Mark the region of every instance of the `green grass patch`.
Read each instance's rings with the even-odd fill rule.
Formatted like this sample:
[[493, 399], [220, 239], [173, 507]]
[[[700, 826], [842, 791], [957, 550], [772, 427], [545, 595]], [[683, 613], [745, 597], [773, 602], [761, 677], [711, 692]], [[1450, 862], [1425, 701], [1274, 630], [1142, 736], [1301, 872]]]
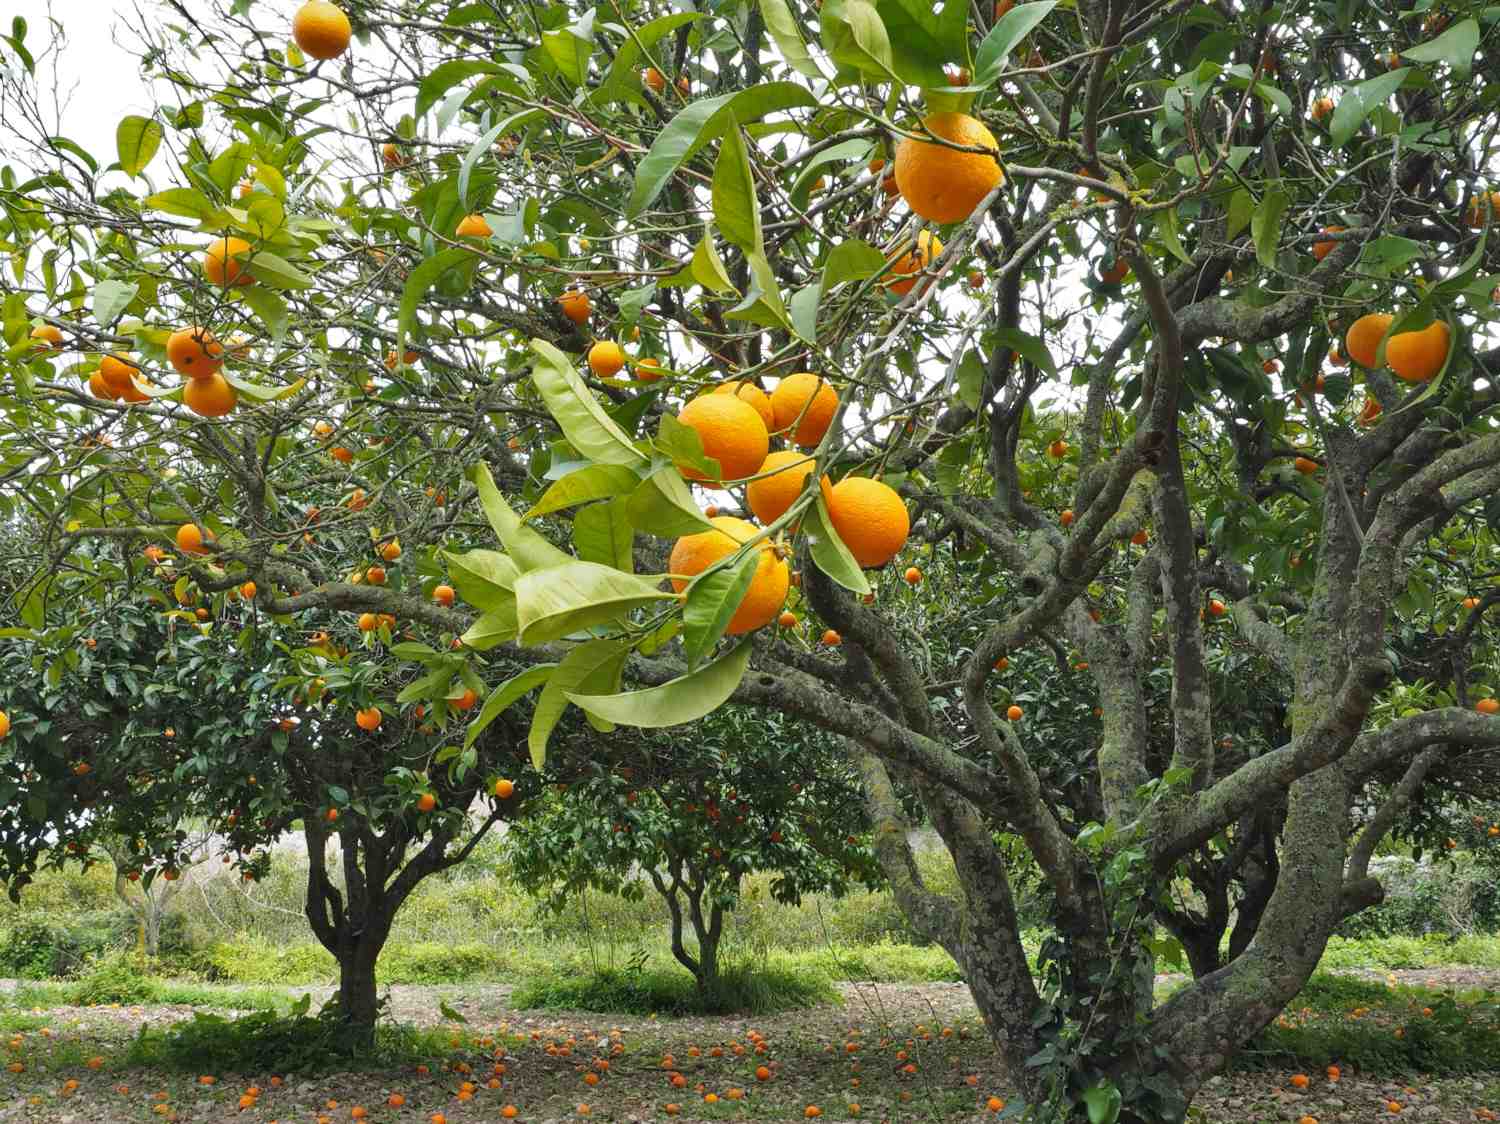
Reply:
[[711, 987], [700, 992], [691, 976], [682, 970], [645, 967], [638, 970], [602, 969], [594, 972], [570, 974], [554, 971], [530, 975], [512, 994], [511, 1003], [520, 1008], [565, 1009], [612, 1013], [689, 1015], [694, 1014], [769, 1014], [841, 1001], [826, 975], [805, 969], [737, 964], [725, 968]]
[[1500, 967], [1500, 935], [1471, 935], [1453, 939], [1434, 934], [1426, 937], [1402, 936], [1368, 937], [1357, 939], [1336, 937], [1330, 938], [1319, 968], [1406, 969], [1453, 966]]
[[816, 971], [833, 980], [903, 983], [952, 982], [961, 978], [957, 965], [950, 955], [940, 947], [880, 943], [865, 946], [833, 947], [814, 951], [773, 953], [770, 958], [770, 964], [796, 971]]

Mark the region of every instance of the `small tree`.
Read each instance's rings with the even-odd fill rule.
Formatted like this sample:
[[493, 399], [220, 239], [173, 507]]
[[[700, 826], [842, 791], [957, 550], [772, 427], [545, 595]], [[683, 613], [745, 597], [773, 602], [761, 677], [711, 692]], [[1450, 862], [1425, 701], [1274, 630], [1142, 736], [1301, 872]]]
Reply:
[[201, 864], [206, 858], [207, 838], [189, 838], [177, 851], [175, 873], [180, 877], [158, 879], [143, 885], [139, 856], [131, 854], [132, 849], [124, 839], [102, 839], [100, 846], [115, 868], [113, 891], [115, 896], [138, 922], [141, 948], [145, 956], [154, 960], [159, 955], [162, 924], [172, 902], [187, 883], [180, 875]]
[[771, 895], [778, 901], [795, 904], [807, 892], [842, 894], [853, 884], [874, 885], [880, 877], [869, 848], [859, 783], [837, 741], [824, 734], [794, 728], [777, 716], [729, 708], [695, 726], [690, 735], [631, 739], [632, 752], [617, 753], [612, 769], [596, 769], [545, 799], [545, 807], [517, 823], [507, 836], [505, 848], [522, 882], [560, 907], [567, 898], [589, 888], [640, 900], [648, 883], [666, 904], [673, 957], [694, 976], [700, 993], [712, 994], [718, 978], [725, 916], [737, 906], [747, 874], [771, 873]]

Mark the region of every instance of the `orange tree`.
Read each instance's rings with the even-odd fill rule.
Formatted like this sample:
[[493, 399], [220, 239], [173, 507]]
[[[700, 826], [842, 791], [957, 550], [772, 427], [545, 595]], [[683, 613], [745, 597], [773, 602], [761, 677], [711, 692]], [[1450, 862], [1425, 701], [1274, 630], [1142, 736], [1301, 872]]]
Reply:
[[[598, 726], [689, 724], [730, 701], [776, 711], [841, 737], [857, 766], [881, 864], [911, 922], [950, 948], [1036, 1119], [1181, 1120], [1194, 1091], [1298, 991], [1339, 920], [1380, 897], [1369, 856], [1435, 769], [1500, 739], [1489, 694], [1488, 505], [1500, 480], [1488, 327], [1492, 312], [1493, 23], [1477, 0], [1424, 9], [1226, 3], [930, 4], [904, 0], [761, 0], [682, 12], [652, 2], [479, 4], [382, 0], [310, 5], [294, 28], [263, 4], [225, 0], [138, 27], [158, 110], [121, 121], [113, 165], [52, 128], [37, 102], [25, 27], [5, 38], [10, 169], [1, 179], [14, 284], [5, 299], [4, 501], [45, 525], [15, 604], [24, 628], [42, 628], [65, 573], [91, 581], [70, 606], [128, 579], [143, 543], [180, 533], [190, 580], [208, 594], [253, 579], [262, 610], [298, 628], [347, 628], [352, 613], [388, 614], [430, 649], [371, 650], [380, 665], [419, 656], [404, 703], [438, 708], [488, 690], [475, 738], [532, 689], [528, 749], [537, 766], [570, 703]], [[1150, 987], [1168, 886], [1196, 864], [1231, 886], [1248, 853], [1264, 868], [1253, 931], [1223, 964], [1158, 1006]], [[1023, 705], [1005, 696], [995, 663], [1039, 643], [1079, 651], [1100, 712], [1071, 789], [1050, 784]], [[968, 557], [950, 591], [978, 638], [947, 666], [867, 596], [872, 568], [903, 581], [913, 513], [919, 538]], [[1284, 740], [1245, 736], [1208, 669], [1206, 627], [1237, 629], [1285, 700]], [[1018, 936], [1004, 837], [1020, 837], [1050, 888], [1056, 934], [1034, 982]], [[928, 893], [906, 853], [902, 798], [915, 799], [956, 858], [961, 897]], [[1438, 672], [1398, 641], [1425, 629], [1459, 638]]]
[[746, 874], [769, 872], [771, 897], [794, 904], [807, 892], [841, 894], [855, 884], [876, 885], [881, 878], [869, 846], [858, 779], [835, 741], [821, 731], [799, 728], [779, 715], [730, 707], [715, 712], [680, 736], [643, 738], [628, 759], [616, 751], [616, 767], [596, 770], [545, 798], [545, 808], [531, 808], [506, 836], [505, 847], [518, 879], [559, 906], [571, 895], [593, 888], [639, 901], [649, 885], [660, 896], [668, 914], [672, 955], [693, 975], [701, 995], [716, 996], [725, 917], [739, 903]]

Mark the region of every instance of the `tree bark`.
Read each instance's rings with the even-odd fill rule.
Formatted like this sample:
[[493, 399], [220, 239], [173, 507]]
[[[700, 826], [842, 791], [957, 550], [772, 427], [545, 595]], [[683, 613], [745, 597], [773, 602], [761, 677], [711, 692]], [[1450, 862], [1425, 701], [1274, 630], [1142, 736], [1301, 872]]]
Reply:
[[348, 955], [339, 957], [340, 979], [337, 1001], [340, 1014], [351, 1047], [367, 1048], [374, 1043], [374, 1029], [379, 1009], [375, 968], [381, 946], [360, 940], [348, 951]]

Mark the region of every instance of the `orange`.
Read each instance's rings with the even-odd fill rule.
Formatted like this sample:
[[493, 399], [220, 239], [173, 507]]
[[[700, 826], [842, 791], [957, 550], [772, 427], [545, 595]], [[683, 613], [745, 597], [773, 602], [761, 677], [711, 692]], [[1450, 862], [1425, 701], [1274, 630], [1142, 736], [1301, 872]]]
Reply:
[[1148, 532], [1143, 529], [1136, 532], [1130, 539], [1131, 543], [1137, 546], [1145, 546], [1148, 540]]
[[1336, 346], [1330, 349], [1327, 357], [1329, 362], [1336, 367], [1342, 367], [1347, 366], [1349, 361], [1347, 356], [1341, 353]]
[[1444, 321], [1438, 320], [1420, 331], [1406, 332], [1391, 336], [1386, 343], [1386, 362], [1391, 371], [1404, 381], [1416, 383], [1430, 381], [1442, 368], [1447, 359], [1450, 342], [1450, 330]]
[[809, 1104], [804, 1111], [804, 1117], [809, 1119], [816, 1118], [821, 1116], [821, 1109], [816, 1105]]
[[1360, 317], [1350, 327], [1346, 333], [1344, 350], [1350, 358], [1365, 368], [1374, 368], [1377, 364], [1378, 346], [1394, 319], [1390, 314], [1371, 313]]
[[212, 533], [194, 524], [183, 524], [177, 530], [175, 539], [178, 550], [182, 553], [192, 555], [201, 555], [209, 553], [203, 548], [205, 540], [212, 541], [214, 537]]
[[221, 374], [216, 371], [207, 376], [191, 378], [183, 387], [183, 402], [190, 409], [202, 417], [222, 417], [231, 412], [237, 404], [237, 393]]
[[239, 593], [242, 599], [247, 600], [254, 600], [259, 589], [254, 581], [247, 581], [239, 587]]
[[111, 397], [124, 397], [128, 390], [133, 390], [132, 375], [138, 370], [126, 357], [111, 353], [102, 358], [97, 372], [108, 388]]
[[731, 394], [750, 404], [760, 415], [768, 431], [775, 429], [775, 417], [769, 396], [755, 384], [745, 381], [733, 380], [719, 384], [712, 393], [719, 394]]
[[784, 629], [792, 629], [796, 628], [799, 622], [797, 616], [789, 610], [781, 612], [777, 620], [778, 626]]
[[1294, 467], [1297, 472], [1306, 475], [1310, 475], [1316, 473], [1320, 467], [1317, 462], [1306, 457], [1298, 456], [1294, 462]]
[[483, 216], [477, 213], [465, 216], [458, 224], [455, 231], [455, 237], [467, 237], [488, 238], [492, 236], [492, 230]]
[[1060, 514], [1059, 521], [1062, 527], [1069, 527], [1074, 521], [1075, 515], [1072, 509], [1064, 509]]
[[174, 332], [169, 336], [166, 346], [167, 357], [172, 366], [180, 373], [191, 378], [207, 378], [222, 367], [223, 348], [210, 331], [195, 327], [187, 327]]
[[862, 568], [882, 567], [902, 549], [910, 532], [910, 520], [905, 504], [895, 490], [882, 482], [864, 477], [847, 477], [830, 488], [824, 483], [823, 494], [833, 528]]
[[508, 779], [500, 778], [495, 781], [493, 788], [493, 792], [494, 796], [500, 799], [509, 799], [514, 793], [514, 783]]
[[659, 381], [663, 376], [660, 372], [660, 361], [655, 358], [649, 357], [637, 360], [634, 377], [636, 381], [645, 382], [652, 382]]
[[[676, 592], [682, 592], [689, 583], [683, 578], [692, 578], [720, 560], [734, 553], [741, 545], [760, 533], [760, 529], [748, 522], [734, 517], [722, 516], [711, 520], [714, 529], [678, 538], [669, 557], [668, 567]], [[737, 635], [757, 629], [771, 622], [780, 613], [789, 589], [789, 569], [785, 561], [778, 557], [768, 541], [763, 540], [756, 548], [760, 551], [755, 574], [726, 629], [728, 635]]]
[[995, 670], [1003, 672], [1009, 668], [1009, 661], [1007, 657], [1001, 656], [996, 662], [994, 666]]
[[558, 303], [565, 316], [576, 324], [582, 325], [587, 322], [592, 310], [591, 301], [587, 294], [577, 289], [568, 289], [558, 297]]
[[382, 158], [386, 166], [393, 168], [403, 167], [408, 161], [396, 144], [388, 142], [382, 146]]
[[829, 382], [812, 373], [802, 372], [793, 374], [781, 380], [770, 396], [776, 431], [781, 433], [796, 423], [795, 431], [790, 434], [791, 441], [804, 448], [812, 448], [820, 443], [832, 422], [838, 407], [838, 395]]
[[1130, 272], [1130, 268], [1127, 262], [1122, 258], [1116, 258], [1113, 264], [1106, 269], [1100, 271], [1100, 279], [1103, 284], [1112, 286], [1121, 283]]
[[808, 455], [792, 451], [777, 451], [769, 454], [746, 489], [747, 502], [751, 511], [762, 524], [771, 525], [786, 512], [804, 489], [806, 480], [813, 472], [815, 461]]
[[94, 397], [104, 400], [116, 400], [122, 397], [121, 393], [114, 391], [108, 384], [100, 370], [97, 369], [90, 374], [87, 384], [90, 392]]
[[63, 345], [61, 331], [56, 325], [45, 324], [33, 329], [30, 334], [29, 338], [40, 341], [45, 349], [61, 350]]
[[1069, 449], [1069, 445], [1065, 440], [1057, 439], [1050, 443], [1047, 449], [1047, 454], [1054, 459], [1060, 459], [1066, 456]]
[[759, 1066], [755, 1071], [755, 1076], [758, 1081], [766, 1081], [770, 1079], [770, 1070], [764, 1066]]
[[[743, 479], [754, 475], [767, 458], [769, 438], [764, 422], [753, 407], [737, 397], [708, 393], [693, 399], [678, 416], [678, 421], [698, 432], [706, 456], [719, 462], [720, 470], [718, 481]], [[687, 479], [703, 480], [708, 478], [689, 466], [678, 466]]]
[[623, 351], [617, 342], [601, 340], [592, 345], [587, 356], [587, 361], [592, 372], [599, 377], [610, 377], [618, 373], [625, 365], [626, 359]]
[[1472, 609], [1477, 608], [1480, 603], [1480, 598], [1471, 596], [1463, 599], [1460, 605], [1466, 609]]
[[11, 727], [11, 722], [7, 713], [0, 710], [0, 738], [7, 736]]
[[373, 632], [378, 628], [379, 622], [377, 616], [373, 613], [369, 612], [365, 612], [360, 614], [357, 620], [357, 626], [361, 632]]
[[924, 230], [918, 233], [915, 245], [903, 253], [892, 254], [888, 259], [892, 264], [884, 284], [896, 296], [905, 296], [916, 285], [920, 275], [943, 250], [943, 243], [928, 231]]
[[1293, 1074], [1290, 1079], [1290, 1083], [1294, 1088], [1303, 1089], [1307, 1088], [1309, 1084], [1309, 1078], [1304, 1074]]
[[419, 797], [416, 804], [418, 810], [424, 813], [432, 811], [436, 805], [436, 798], [432, 793], [424, 792]]
[[383, 716], [378, 706], [358, 710], [356, 714], [356, 722], [359, 728], [368, 732], [374, 732], [381, 724]]
[[[983, 199], [1004, 180], [1003, 173], [994, 153], [961, 152], [936, 142], [908, 136], [897, 145], [895, 157], [895, 178], [901, 195], [914, 212], [924, 218], [940, 224], [954, 223], [968, 218]], [[943, 112], [930, 115], [923, 120], [924, 129], [933, 136], [958, 145], [998, 150], [998, 142], [988, 128], [976, 118], [963, 113]]]
[[649, 67], [642, 71], [642, 82], [657, 94], [663, 93], [666, 85], [665, 76], [656, 67]]
[[1281, 369], [1281, 364], [1279, 360], [1271, 358], [1263, 361], [1262, 368], [1264, 373], [1269, 374], [1273, 374], [1278, 373]]
[[1326, 96], [1317, 98], [1312, 104], [1311, 115], [1315, 121], [1320, 121], [1329, 116], [1335, 109], [1334, 100]]
[[992, 1113], [998, 1113], [1004, 1109], [1005, 1103], [1003, 1100], [997, 1097], [991, 1096], [986, 1103], [986, 1108]]
[[432, 593], [433, 599], [437, 604], [447, 607], [453, 605], [455, 598], [455, 591], [453, 587], [445, 583], [439, 585], [434, 588]]
[[1478, 229], [1483, 227], [1485, 223], [1500, 220], [1500, 192], [1491, 192], [1477, 194], [1471, 201], [1466, 216], [1466, 223], [1471, 228]]
[[1021, 707], [1013, 704], [1007, 708], [1006, 716], [1009, 721], [1014, 722], [1021, 720], [1024, 713]]
[[913, 566], [907, 568], [903, 575], [903, 579], [907, 584], [915, 586], [921, 582], [923, 575], [919, 568]]
[[398, 541], [393, 540], [383, 544], [378, 551], [381, 558], [387, 562], [393, 562], [399, 559], [403, 552], [401, 547]]
[[[838, 647], [841, 643], [841, 636], [837, 631], [830, 628], [825, 630], [820, 638], [822, 644], [828, 647]], [[763, 1080], [766, 1078], [760, 1078], [759, 1072], [757, 1072], [757, 1077]]]
[[308, 56], [322, 60], [331, 59], [341, 55], [349, 46], [352, 30], [349, 19], [338, 6], [325, 0], [309, 0], [293, 17], [292, 36], [299, 48]]
[[[1335, 241], [1324, 241], [1314, 243], [1312, 253], [1316, 260], [1321, 261], [1339, 244]], [[1331, 226], [1323, 228], [1322, 233], [1329, 234], [1343, 232], [1346, 228], [1342, 226]]]
[[223, 287], [254, 285], [254, 280], [245, 264], [240, 259], [252, 250], [248, 241], [235, 237], [227, 236], [210, 244], [204, 255], [202, 262], [205, 277], [210, 283]]
[[466, 688], [462, 695], [457, 698], [448, 700], [453, 709], [460, 711], [466, 711], [470, 709], [476, 704], [478, 697], [476, 692], [471, 688]]
[[1493, 698], [1486, 698], [1478, 701], [1475, 705], [1475, 710], [1483, 714], [1490, 715], [1500, 713], [1500, 700]]
[[339, 817], [339, 811], [335, 808], [329, 808], [325, 814], [325, 818], [327, 822], [332, 823], [337, 821]]

